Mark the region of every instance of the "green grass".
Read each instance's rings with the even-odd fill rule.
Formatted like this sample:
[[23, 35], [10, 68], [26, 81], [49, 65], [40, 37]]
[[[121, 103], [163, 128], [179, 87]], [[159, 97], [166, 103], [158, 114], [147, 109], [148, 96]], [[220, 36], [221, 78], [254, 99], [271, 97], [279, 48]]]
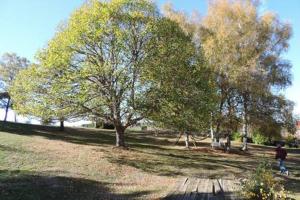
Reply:
[[173, 144], [177, 135], [163, 134], [155, 135], [149, 132], [128, 132], [125, 137], [130, 150], [123, 150], [114, 148], [114, 131], [78, 128], [66, 128], [66, 132], [61, 132], [55, 127], [50, 127], [0, 122], [0, 199], [47, 199], [151, 199], [159, 199], [168, 193], [175, 185], [177, 178], [186, 177], [205, 177], [214, 178], [219, 177], [232, 179], [244, 177], [257, 166], [258, 160], [262, 158], [270, 160], [273, 164], [274, 172], [278, 178], [286, 184], [288, 189], [300, 199], [300, 149], [289, 149], [288, 161], [287, 163], [292, 175], [288, 177], [280, 176], [277, 171], [277, 164], [274, 159], [274, 148], [257, 145], [250, 145], [250, 151], [246, 153], [240, 152], [236, 142], [231, 154], [210, 150], [208, 141], [198, 142], [199, 147], [186, 150], [181, 142], [178, 147]]

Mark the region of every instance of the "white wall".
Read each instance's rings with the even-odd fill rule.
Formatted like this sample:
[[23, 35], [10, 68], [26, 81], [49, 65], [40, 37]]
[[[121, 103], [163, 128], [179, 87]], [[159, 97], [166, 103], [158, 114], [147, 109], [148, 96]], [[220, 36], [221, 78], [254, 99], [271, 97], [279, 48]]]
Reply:
[[[17, 122], [22, 123], [39, 124], [40, 124], [40, 122], [39, 120], [26, 117], [19, 115], [17, 115]], [[91, 121], [79, 120], [78, 121], [74, 121], [70, 122], [66, 121], [64, 124], [66, 125], [64, 126], [75, 127], [79, 127], [83, 124], [93, 123]], [[13, 110], [9, 110], [8, 114], [7, 121], [14, 122], [15, 120], [15, 112]], [[0, 120], [4, 120], [5, 114], [5, 109], [0, 109]], [[58, 122], [53, 125], [58, 126], [61, 124]]]

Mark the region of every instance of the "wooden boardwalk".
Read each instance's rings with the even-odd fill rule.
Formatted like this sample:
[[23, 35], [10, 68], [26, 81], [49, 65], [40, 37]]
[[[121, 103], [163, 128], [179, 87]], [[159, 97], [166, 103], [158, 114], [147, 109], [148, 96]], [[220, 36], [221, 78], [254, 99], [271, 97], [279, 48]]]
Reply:
[[181, 179], [175, 189], [164, 198], [166, 200], [238, 200], [242, 199], [238, 196], [237, 191], [239, 190], [239, 186], [238, 182], [233, 180], [219, 179], [210, 179], [190, 178]]

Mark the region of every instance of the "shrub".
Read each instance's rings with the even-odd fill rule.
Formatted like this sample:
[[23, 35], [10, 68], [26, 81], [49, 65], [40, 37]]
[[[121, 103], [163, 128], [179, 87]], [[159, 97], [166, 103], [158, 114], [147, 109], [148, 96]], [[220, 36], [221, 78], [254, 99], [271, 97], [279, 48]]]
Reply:
[[252, 139], [255, 144], [264, 144], [268, 143], [269, 140], [267, 136], [263, 135], [261, 132], [257, 131], [255, 131], [252, 136]]
[[296, 147], [297, 148], [299, 146], [297, 140], [298, 139], [294, 136], [290, 134], [289, 134], [287, 138], [286, 139], [286, 146], [291, 147]]
[[286, 139], [286, 143], [291, 143], [295, 141], [295, 137], [293, 135], [289, 134]]
[[114, 129], [115, 129], [115, 128], [114, 124], [108, 122], [103, 124], [103, 129], [112, 129], [110, 130]]
[[233, 132], [231, 136], [231, 139], [235, 141], [242, 141], [242, 137], [240, 132]]
[[93, 123], [89, 123], [87, 124], [83, 124], [80, 126], [87, 128], [94, 128], [94, 124]]
[[242, 183], [242, 188], [241, 193], [244, 198], [250, 200], [287, 200], [289, 199], [288, 194], [289, 193], [285, 190], [283, 185], [273, 177], [273, 176], [270, 163], [264, 160], [265, 161], [261, 161], [256, 170], [250, 174], [248, 178]]

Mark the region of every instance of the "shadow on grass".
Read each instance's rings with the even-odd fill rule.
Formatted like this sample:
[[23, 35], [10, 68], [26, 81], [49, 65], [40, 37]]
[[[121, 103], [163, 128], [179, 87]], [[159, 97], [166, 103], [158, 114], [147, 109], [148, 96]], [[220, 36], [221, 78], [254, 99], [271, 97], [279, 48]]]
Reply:
[[[232, 173], [236, 168], [236, 175], [239, 175], [241, 170], [246, 171], [254, 165], [250, 161], [227, 159], [221, 155], [187, 150], [181, 149], [173, 149], [174, 144], [167, 139], [169, 138], [157, 137], [150, 133], [126, 133], [126, 140], [130, 148], [129, 155], [124, 157], [121, 153], [113, 151], [109, 148], [104, 148], [100, 150], [106, 153], [106, 158], [112, 163], [130, 166], [153, 174], [167, 176], [186, 176], [205, 177], [226, 176], [226, 170]], [[60, 132], [58, 127], [31, 125], [26, 124], [8, 123], [0, 122], [0, 130], [13, 134], [44, 137], [51, 140], [59, 140], [67, 142], [86, 145], [103, 146], [114, 146], [115, 135], [114, 131], [108, 130], [103, 130], [79, 128], [66, 128], [65, 132]], [[209, 147], [209, 143], [199, 143], [198, 145]]]
[[[111, 146], [115, 144], [115, 131], [111, 130], [79, 128], [66, 127], [64, 132], [59, 131], [59, 127], [47, 126], [36, 125], [15, 123], [9, 122], [0, 122], [0, 131], [20, 135], [37, 136], [44, 137], [51, 140], [59, 140], [72, 143], [86, 145], [92, 145], [96, 146], [101, 145], [109, 145]], [[141, 148], [160, 148], [155, 145], [167, 145], [172, 143], [165, 140], [164, 141], [148, 136], [152, 133], [139, 134], [135, 133], [129, 134], [127, 132], [125, 140], [130, 145]]]
[[13, 134], [33, 136], [39, 136], [44, 137], [51, 140], [59, 140], [77, 144], [96, 145], [110, 145], [114, 144], [114, 132], [111, 131], [101, 130], [101, 136], [98, 131], [93, 129], [75, 128], [65, 128], [64, 132], [59, 131], [59, 127], [47, 126], [36, 125], [24, 124], [8, 122], [0, 122], [0, 131], [1, 131]]
[[27, 151], [20, 149], [4, 145], [1, 145], [0, 143], [0, 151], [16, 152], [24, 153]]
[[125, 154], [118, 154], [109, 150], [104, 150], [107, 159], [113, 164], [130, 166], [142, 170], [149, 173], [164, 176], [183, 176], [203, 178], [219, 178], [233, 175], [238, 177], [246, 171], [253, 170], [257, 162], [252, 160], [242, 159], [228, 159], [220, 155], [203, 154], [200, 152], [181, 149], [176, 149], [156, 147], [152, 149], [152, 146], [147, 149], [140, 149], [138, 145], [133, 145], [134, 147], [132, 150]]
[[[231, 175], [238, 177], [243, 177], [250, 171], [255, 169], [259, 160], [263, 153], [270, 155], [275, 149], [271, 147], [264, 147], [256, 145], [250, 145], [250, 153], [246, 153], [240, 152], [237, 147], [229, 157], [228, 154], [197, 151], [192, 151], [175, 148], [173, 143], [169, 141], [169, 137], [176, 137], [176, 135], [169, 135], [162, 137], [156, 137], [150, 133], [126, 133], [126, 141], [130, 148], [128, 152], [117, 152], [109, 148], [101, 148], [98, 150], [104, 152], [109, 162], [119, 165], [124, 165], [133, 167], [152, 174], [164, 176], [189, 176], [205, 178], [219, 178]], [[13, 134], [44, 137], [51, 140], [59, 140], [67, 142], [85, 145], [113, 147], [115, 142], [115, 135], [114, 131], [108, 130], [103, 130], [79, 128], [66, 128], [66, 132], [60, 132], [58, 127], [42, 126], [0, 122], [0, 131], [7, 132]], [[297, 178], [289, 181], [296, 182], [297, 187], [299, 184], [298, 174], [300, 163], [299, 158], [287, 161], [287, 166], [290, 167], [291, 171], [295, 171], [294, 176]], [[200, 142], [199, 146], [209, 148], [209, 144]], [[293, 186], [292, 191], [295, 192], [299, 191]], [[13, 147], [5, 150], [9, 150], [14, 151]], [[295, 149], [292, 153], [299, 153]]]
[[34, 172], [28, 171], [12, 171], [2, 170], [0, 173], [0, 200], [31, 200], [35, 199], [50, 200], [58, 200], [62, 199], [67, 200], [83, 200], [106, 199], [118, 200], [119, 199], [140, 199], [142, 196], [150, 193], [150, 191], [143, 191], [126, 194], [119, 194], [111, 192], [109, 188], [109, 183], [104, 183], [80, 178], [66, 177], [45, 175]]

